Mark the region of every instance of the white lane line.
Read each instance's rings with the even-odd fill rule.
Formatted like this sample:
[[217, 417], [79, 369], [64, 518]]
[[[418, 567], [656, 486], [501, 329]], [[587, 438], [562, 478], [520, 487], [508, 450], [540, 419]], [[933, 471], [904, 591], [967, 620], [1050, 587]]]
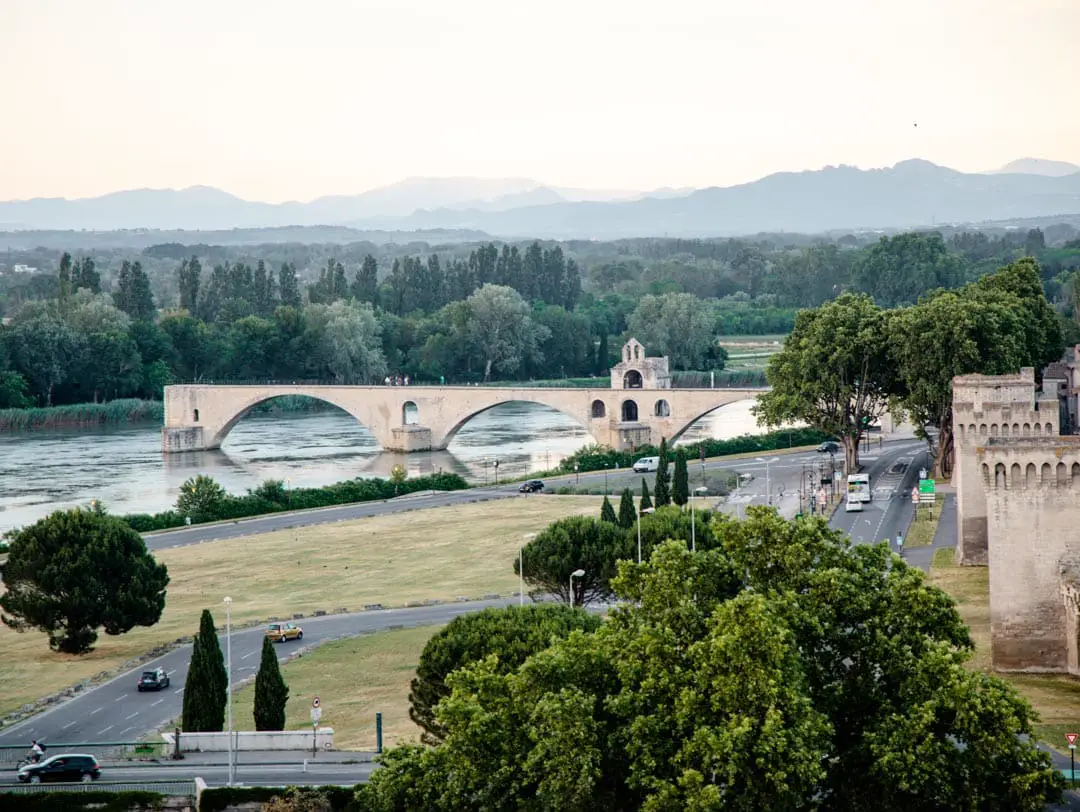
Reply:
[[129, 720], [137, 716], [139, 712], [137, 711], [125, 717], [125, 720]]
[[166, 675], [171, 677], [176, 671], [176, 669], [174, 669], [166, 672]]
[[104, 707], [98, 707], [89, 714], [89, 715], [93, 715], [98, 713], [102, 711]]
[[113, 701], [115, 702], [120, 702], [124, 700], [128, 695], [129, 694], [124, 694]]
[[174, 694], [179, 694], [183, 692], [184, 688], [182, 687], [173, 691]]
[[68, 723], [63, 726], [63, 729], [67, 729], [75, 725], [77, 723], [74, 721]]
[[109, 726], [99, 731], [96, 735], [102, 735], [111, 730], [114, 728], [114, 724]]
[[121, 735], [121, 736], [131, 730], [132, 730], [136, 729], [133, 727], [128, 727], [121, 731], [119, 735]]
[[254, 655], [256, 651], [252, 651], [248, 653], [241, 656], [240, 659], [246, 659]]
[[161, 699], [160, 699], [152, 703], [150, 707], [152, 707], [156, 706], [160, 704], [165, 700]]

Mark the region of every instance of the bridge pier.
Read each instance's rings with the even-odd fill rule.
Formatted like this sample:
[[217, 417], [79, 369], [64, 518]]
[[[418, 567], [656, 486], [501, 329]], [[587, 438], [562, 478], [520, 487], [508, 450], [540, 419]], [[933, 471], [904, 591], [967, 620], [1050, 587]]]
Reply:
[[200, 426], [189, 426], [185, 427], [162, 427], [162, 452], [167, 453], [202, 450], [208, 449], [204, 438], [204, 428]]
[[432, 432], [428, 427], [413, 424], [393, 428], [391, 432], [392, 442], [388, 445], [384, 445], [384, 450], [402, 452], [416, 452], [434, 450], [441, 450], [433, 448], [432, 441]]

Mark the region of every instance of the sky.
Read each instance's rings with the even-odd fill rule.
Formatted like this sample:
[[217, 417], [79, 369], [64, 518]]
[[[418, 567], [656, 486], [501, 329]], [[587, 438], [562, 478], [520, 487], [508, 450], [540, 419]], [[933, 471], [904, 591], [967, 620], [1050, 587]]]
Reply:
[[413, 176], [527, 177], [556, 186], [632, 190], [738, 184], [775, 172], [844, 164], [870, 168], [918, 157], [965, 171], [988, 171], [1023, 156], [1080, 162], [1080, 47], [1080, 0], [548, 0], [183, 0], [0, 0], [0, 199], [92, 196], [124, 189], [214, 186], [248, 199], [275, 202], [356, 193]]

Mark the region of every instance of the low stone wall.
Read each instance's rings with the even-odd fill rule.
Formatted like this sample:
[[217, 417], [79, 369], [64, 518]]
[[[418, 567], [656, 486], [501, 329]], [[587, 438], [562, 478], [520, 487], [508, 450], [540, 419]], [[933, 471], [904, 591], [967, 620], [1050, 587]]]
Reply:
[[[302, 751], [311, 749], [313, 735], [311, 731], [270, 731], [254, 732], [248, 731], [234, 732], [235, 750], [240, 751]], [[227, 752], [229, 748], [227, 732], [215, 733], [180, 733], [180, 752]], [[319, 750], [333, 750], [333, 728], [319, 727], [315, 736], [315, 743]], [[165, 733], [161, 735], [171, 750], [175, 745], [175, 736], [171, 733]]]

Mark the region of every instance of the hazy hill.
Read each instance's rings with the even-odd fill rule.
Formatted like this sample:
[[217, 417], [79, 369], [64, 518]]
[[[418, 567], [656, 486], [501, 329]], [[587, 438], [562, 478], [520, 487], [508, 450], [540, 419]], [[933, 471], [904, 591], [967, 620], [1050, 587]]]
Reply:
[[1080, 166], [1068, 162], [1031, 158], [1023, 158], [1011, 162], [993, 173], [997, 174], [1008, 173], [1033, 174], [1054, 177], [1061, 177], [1080, 172]]

